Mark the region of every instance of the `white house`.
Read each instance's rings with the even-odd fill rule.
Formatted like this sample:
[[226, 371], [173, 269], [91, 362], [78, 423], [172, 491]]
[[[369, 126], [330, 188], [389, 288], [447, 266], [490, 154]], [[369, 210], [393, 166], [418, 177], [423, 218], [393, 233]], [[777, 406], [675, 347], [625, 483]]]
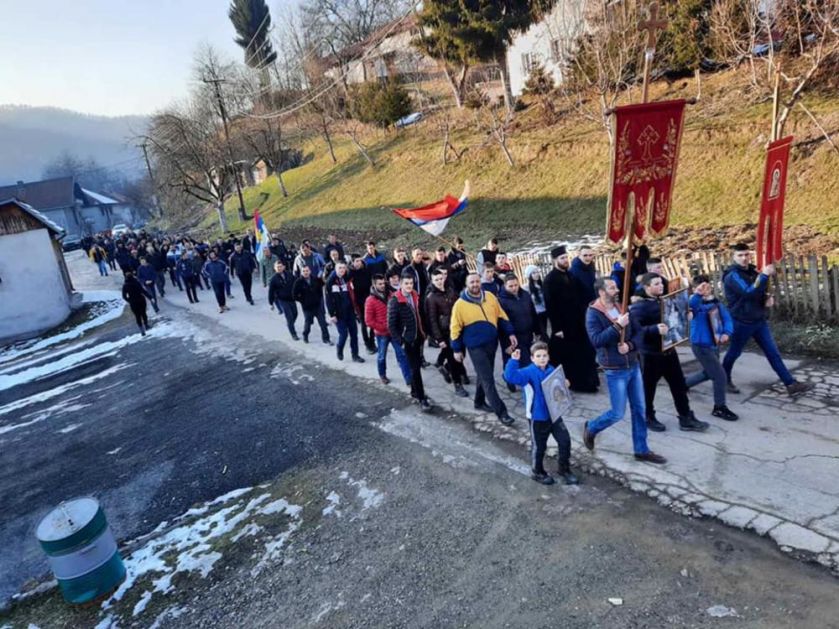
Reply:
[[584, 12], [586, 3], [581, 0], [559, 0], [549, 14], [541, 21], [533, 25], [525, 32], [515, 37], [507, 51], [506, 59], [510, 80], [511, 91], [514, 96], [520, 96], [532, 68], [539, 62], [552, 77], [558, 86], [563, 80], [563, 67], [575, 49], [578, 38], [584, 32], [585, 26]]
[[15, 199], [0, 201], [0, 341], [9, 341], [29, 337], [56, 326], [65, 320], [71, 311], [72, 285], [64, 259], [60, 241], [65, 231], [55, 223], [29, 205]]

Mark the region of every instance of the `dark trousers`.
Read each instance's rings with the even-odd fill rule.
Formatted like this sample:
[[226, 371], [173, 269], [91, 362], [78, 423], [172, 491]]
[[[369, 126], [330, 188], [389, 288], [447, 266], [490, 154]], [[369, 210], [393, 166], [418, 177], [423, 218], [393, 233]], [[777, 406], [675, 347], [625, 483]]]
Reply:
[[772, 368], [785, 385], [793, 384], [794, 379], [782, 360], [780, 353], [770, 331], [768, 324], [765, 320], [754, 323], [750, 323], [734, 320], [734, 332], [731, 338], [729, 348], [723, 360], [723, 367], [730, 382], [731, 374], [734, 363], [741, 354], [749, 339], [753, 338], [768, 360]]
[[304, 323], [303, 332], [304, 339], [307, 339], [311, 330], [313, 322], [316, 319], [321, 330], [323, 343], [328, 343], [330, 339], [328, 328], [324, 313], [323, 306], [319, 304], [316, 308], [310, 309], [303, 308]]
[[109, 268], [112, 270], [117, 270], [117, 265], [116, 261], [113, 256], [112, 257], [109, 253], [108, 262]]
[[[246, 300], [251, 303], [253, 302], [251, 291], [252, 287], [253, 278], [252, 274], [244, 274], [240, 275], [237, 275], [242, 285], [243, 290]], [[295, 317], [296, 319], [296, 306], [293, 301], [288, 303], [291, 303], [294, 307]]]
[[456, 361], [453, 356], [454, 352], [448, 345], [441, 349], [438, 357], [437, 364], [439, 366], [445, 366], [451, 376], [454, 383], [457, 384], [462, 384], [465, 373], [465, 368], [463, 363]]
[[130, 308], [135, 317], [136, 323], [141, 329], [148, 326], [147, 307], [145, 299], [141, 300], [143, 301], [129, 302]]
[[411, 396], [418, 400], [422, 400], [426, 398], [422, 378], [422, 348], [423, 344], [421, 338], [417, 338], [413, 343], [403, 343], [403, 349], [404, 349], [411, 375]]
[[571, 443], [569, 433], [561, 418], [554, 422], [548, 421], [530, 421], [531, 445], [531, 464], [533, 473], [546, 474], [543, 462], [549, 436], [553, 435], [558, 445], [558, 471], [562, 472], [569, 469]]
[[232, 293], [231, 288], [232, 285], [230, 276], [226, 276], [225, 279], [224, 284], [227, 297], [232, 297]]
[[338, 331], [337, 353], [342, 355], [346, 344], [347, 338], [349, 338], [352, 356], [358, 356], [359, 352], [357, 322], [353, 312], [347, 316], [337, 318], [336, 326]]
[[[170, 279], [173, 286], [178, 286], [179, 290], [183, 290], [183, 288], [180, 275], [177, 272], [175, 268], [170, 268], [169, 273]], [[188, 283], [185, 279], [183, 283]]]
[[642, 356], [642, 371], [645, 396], [646, 416], [650, 418], [655, 416], [654, 401], [658, 381], [663, 377], [669, 386], [676, 408], [677, 412], [680, 417], [687, 415], [691, 412], [687, 392], [687, 386], [678, 356], [675, 350], [670, 350], [662, 354], [651, 354]]
[[222, 281], [220, 282], [212, 282], [212, 288], [214, 293], [219, 307], [225, 307], [226, 305], [225, 290], [226, 282]]
[[714, 402], [715, 406], [726, 406], [726, 375], [719, 358], [719, 347], [705, 347], [692, 345], [691, 349], [701, 366], [700, 370], [686, 378], [687, 387], [691, 388], [709, 379], [713, 381]]
[[155, 280], [156, 286], [159, 293], [161, 297], [165, 297], [165, 275], [163, 271], [157, 273]]
[[190, 303], [194, 303], [198, 302], [196, 287], [199, 283], [198, 278], [185, 278], [183, 283], [185, 284], [187, 295]]
[[477, 387], [474, 400], [476, 407], [488, 403], [499, 417], [507, 411], [506, 406], [498, 394], [496, 387], [494, 375], [496, 350], [498, 344], [496, 339], [492, 342], [472, 348], [468, 348], [468, 352], [476, 372]]
[[297, 307], [295, 301], [277, 300], [274, 304], [279, 314], [285, 316], [286, 322], [290, 335], [293, 337], [297, 336], [295, 325], [298, 315]]
[[375, 336], [372, 329], [368, 328], [364, 322], [361, 322], [360, 324], [362, 335], [364, 345], [368, 348], [375, 348], [376, 346]]
[[149, 295], [153, 308], [155, 312], [159, 312], [159, 308], [158, 304], [156, 291], [156, 287], [154, 281], [150, 284], [146, 284], [144, 287]]

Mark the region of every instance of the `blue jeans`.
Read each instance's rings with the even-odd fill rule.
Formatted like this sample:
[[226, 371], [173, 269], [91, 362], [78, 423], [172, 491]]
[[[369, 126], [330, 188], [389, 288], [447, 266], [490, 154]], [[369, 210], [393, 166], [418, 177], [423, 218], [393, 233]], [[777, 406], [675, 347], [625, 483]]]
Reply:
[[606, 369], [605, 374], [610, 397], [611, 408], [595, 419], [588, 422], [588, 429], [591, 434], [595, 435], [621, 420], [624, 416], [628, 399], [631, 411], [633, 448], [635, 454], [648, 454], [645, 402], [641, 366], [637, 364], [633, 367], [628, 369]]
[[688, 389], [708, 380], [712, 380], [713, 384], [714, 402], [715, 406], [726, 406], [726, 375], [720, 363], [719, 356], [719, 348], [715, 346], [711, 347], [692, 345], [691, 348], [694, 354], [701, 366], [700, 370], [686, 378], [686, 384]]
[[105, 260], [101, 260], [97, 263], [100, 274], [100, 276], [108, 276], [108, 268], [107, 264]]
[[392, 345], [396, 358], [406, 384], [410, 386], [411, 380], [411, 374], [406, 355], [401, 345], [388, 336], [383, 336], [375, 335], [377, 350], [377, 363], [378, 373], [380, 377], [386, 377], [387, 356], [388, 346]]
[[343, 354], [348, 336], [350, 341], [351, 354], [353, 357], [358, 356], [359, 349], [358, 344], [358, 332], [356, 319], [353, 314], [348, 317], [337, 317], [336, 325], [338, 333], [337, 347], [336, 348], [339, 355]]
[[280, 316], [285, 316], [286, 322], [290, 334], [293, 338], [297, 336], [295, 325], [298, 315], [297, 307], [295, 302], [291, 300], [276, 300], [274, 304]]
[[784, 364], [767, 323], [765, 320], [753, 323], [748, 323], [734, 320], [734, 331], [731, 337], [730, 346], [723, 360], [723, 367], [729, 382], [731, 379], [731, 374], [734, 363], [741, 354], [749, 339], [753, 338], [768, 360], [772, 368], [785, 385], [791, 385], [795, 380]]

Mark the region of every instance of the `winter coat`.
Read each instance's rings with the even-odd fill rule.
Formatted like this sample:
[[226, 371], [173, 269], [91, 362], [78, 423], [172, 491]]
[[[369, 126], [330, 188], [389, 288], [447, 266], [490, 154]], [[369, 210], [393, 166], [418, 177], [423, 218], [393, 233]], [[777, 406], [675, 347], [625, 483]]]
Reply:
[[251, 276], [257, 268], [256, 258], [252, 254], [244, 250], [240, 253], [234, 252], [229, 258], [230, 271], [238, 276]]
[[325, 285], [326, 305], [329, 316], [344, 320], [352, 319], [355, 315], [355, 305], [354, 292], [351, 284], [348, 280], [348, 277], [340, 278], [333, 272], [329, 277]]
[[388, 304], [387, 297], [373, 289], [365, 301], [364, 314], [364, 323], [370, 328], [372, 328], [376, 336], [389, 337], [390, 333], [388, 325]]
[[188, 259], [184, 260], [182, 259], [177, 261], [176, 268], [176, 272], [178, 273], [179, 277], [187, 281], [191, 281], [196, 275], [193, 266], [192, 261]]
[[309, 256], [304, 256], [302, 253], [298, 254], [294, 261], [293, 268], [293, 273], [295, 276], [299, 276], [303, 266], [307, 266], [311, 269], [313, 277], [321, 277], [326, 263], [325, 262], [323, 257], [318, 253], [313, 251]]
[[481, 281], [481, 287], [482, 291], [491, 293], [497, 297], [499, 294], [503, 286], [503, 282], [497, 277], [496, 277], [490, 282]]
[[497, 257], [499, 250], [493, 251], [486, 249], [481, 249], [476, 259], [478, 269], [482, 269], [486, 263], [491, 263], [495, 265]]
[[414, 279], [414, 289], [424, 302], [424, 296], [430, 283], [430, 278], [428, 270], [423, 262], [416, 264], [410, 264], [405, 267], [405, 270], [410, 272]]
[[570, 275], [574, 278], [577, 283], [583, 302], [586, 306], [594, 301], [597, 297], [594, 288], [594, 283], [596, 279], [596, 270], [593, 263], [587, 265], [579, 258], [575, 258], [572, 262], [569, 271]]
[[527, 419], [534, 421], [552, 421], [553, 419], [550, 414], [541, 384], [554, 371], [554, 367], [548, 364], [544, 370], [533, 364], [521, 368], [518, 360], [511, 358], [507, 363], [504, 369], [504, 378], [506, 382], [522, 387], [522, 393]]
[[363, 260], [367, 269], [370, 271], [371, 277], [376, 274], [381, 274], [383, 275], [387, 273], [387, 262], [384, 256], [377, 252], [376, 256], [372, 256], [368, 254], [364, 256]]
[[534, 335], [541, 333], [535, 307], [529, 292], [520, 289], [517, 295], [513, 295], [505, 289], [499, 293], [499, 301], [504, 311], [507, 315], [514, 329], [520, 345], [524, 346], [530, 343], [525, 343], [525, 339], [532, 339]]
[[469, 272], [466, 264], [460, 264], [461, 261], [466, 261], [466, 254], [461, 251], [452, 249], [447, 256], [447, 261], [451, 270], [449, 275], [449, 279], [453, 288], [458, 292], [465, 286], [466, 278]]
[[228, 266], [222, 261], [218, 259], [214, 260], [209, 260], [203, 265], [202, 273], [212, 284], [226, 283], [228, 275]]
[[149, 261], [154, 268], [156, 272], [161, 273], [165, 272], [168, 267], [167, 259], [167, 255], [165, 251], [161, 250], [157, 250], [149, 255]]
[[286, 269], [281, 273], [275, 273], [269, 284], [268, 299], [269, 304], [273, 305], [278, 301], [293, 301], [293, 291], [295, 280], [291, 272]]
[[372, 279], [369, 270], [363, 266], [361, 269], [352, 269], [349, 274], [352, 283], [354, 296], [358, 310], [363, 312], [366, 300], [370, 294], [372, 283]]
[[320, 278], [309, 276], [311, 277], [307, 280], [302, 277], [296, 279], [293, 288], [293, 294], [294, 300], [300, 302], [302, 309], [310, 311], [322, 308], [324, 281]]
[[474, 297], [464, 290], [452, 309], [450, 336], [452, 349], [456, 352], [461, 352], [466, 348], [476, 347], [497, 341], [499, 328], [508, 335], [514, 335], [513, 327], [495, 295], [482, 290], [479, 298]]
[[267, 286], [274, 274], [274, 265], [279, 259], [269, 248], [262, 257], [259, 263], [260, 276], [263, 286]]
[[330, 255], [332, 250], [337, 250], [339, 253], [340, 259], [345, 259], [345, 256], [343, 244], [337, 241], [334, 245], [330, 243], [326, 243], [323, 248], [323, 257], [328, 260], [331, 256]]
[[661, 300], [657, 298], [644, 297], [632, 304], [630, 308], [630, 320], [634, 322], [636, 331], [635, 340], [642, 355], [661, 355], [662, 337], [657, 326], [662, 323], [661, 308]]
[[430, 288], [425, 301], [425, 306], [429, 328], [430, 337], [438, 343], [444, 342], [448, 343], [450, 339], [450, 335], [451, 317], [453, 308], [458, 299], [458, 294], [452, 289], [447, 288], [442, 292], [432, 285]]
[[387, 316], [388, 328], [392, 337], [406, 345], [410, 345], [419, 340], [421, 342], [425, 337], [422, 325], [422, 319], [420, 311], [420, 298], [415, 290], [407, 298], [401, 290], [393, 294], [388, 301]]
[[622, 294], [623, 288], [623, 283], [625, 276], [625, 269], [623, 265], [619, 262], [615, 262], [613, 265], [612, 271], [609, 277], [615, 282], [619, 292]]
[[745, 269], [733, 263], [725, 272], [723, 276], [723, 286], [730, 313], [734, 320], [746, 323], [754, 323], [766, 319], [766, 293], [768, 281], [768, 276], [758, 272], [754, 265], [750, 265]]
[[[701, 295], [693, 294], [688, 302], [693, 316], [690, 327], [690, 339], [692, 345], [700, 347], [714, 347], [718, 344], [715, 339], [725, 334], [730, 337], [733, 333], [733, 320], [728, 310], [718, 299], [704, 300]], [[716, 331], [712, 330], [711, 317], [714, 310], [718, 312], [719, 325]]]
[[621, 328], [617, 322], [613, 320], [603, 307], [598, 300], [592, 303], [586, 311], [586, 329], [590, 342], [595, 349], [598, 364], [605, 369], [628, 369], [639, 363], [639, 354], [635, 345], [635, 339], [636, 327], [631, 318], [626, 331], [625, 339], [630, 348], [630, 352], [622, 355], [618, 350], [621, 334]]
[[90, 249], [89, 256], [93, 262], [98, 263], [103, 261], [107, 261], [107, 255], [104, 249], [97, 245]]
[[122, 298], [131, 305], [145, 305], [145, 299], [150, 296], [135, 276], [130, 278], [126, 278], [122, 288]]
[[201, 276], [203, 273], [203, 269], [205, 262], [201, 256], [194, 251], [192, 255], [189, 259], [189, 261], [192, 266], [194, 276], [197, 277]]
[[137, 270], [137, 278], [145, 288], [148, 284], [154, 285], [157, 277], [157, 274], [154, 268], [151, 264], [140, 265], [140, 266]]

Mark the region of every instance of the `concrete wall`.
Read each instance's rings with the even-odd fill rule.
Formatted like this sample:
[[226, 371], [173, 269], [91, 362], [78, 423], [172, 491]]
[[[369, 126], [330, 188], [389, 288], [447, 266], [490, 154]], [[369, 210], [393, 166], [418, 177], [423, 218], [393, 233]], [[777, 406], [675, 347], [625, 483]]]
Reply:
[[70, 297], [64, 283], [56, 256], [47, 229], [38, 229], [17, 234], [0, 236], [0, 315], [0, 340], [31, 336], [61, 323], [67, 318], [70, 312]]

